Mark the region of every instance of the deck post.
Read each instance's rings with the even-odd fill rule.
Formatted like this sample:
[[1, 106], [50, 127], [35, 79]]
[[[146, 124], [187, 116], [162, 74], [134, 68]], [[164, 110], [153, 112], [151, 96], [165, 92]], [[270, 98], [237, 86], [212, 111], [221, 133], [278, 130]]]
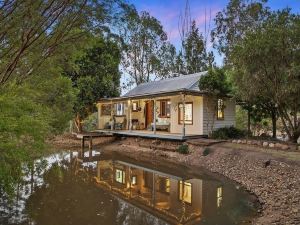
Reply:
[[186, 128], [185, 125], [185, 95], [186, 94], [182, 93], [182, 106], [183, 120], [183, 121], [182, 136], [185, 137], [186, 130], [184, 129]]
[[153, 115], [154, 113], [153, 118], [153, 133], [156, 134], [156, 100], [154, 97], [153, 111]]
[[92, 136], [90, 136], [89, 141], [89, 157], [92, 157]]
[[84, 135], [81, 140], [81, 157], [84, 157], [84, 152], [85, 144]]
[[130, 98], [129, 103], [129, 129], [131, 133], [132, 130], [132, 102]]
[[111, 130], [114, 130], [114, 119], [113, 116], [114, 118], [113, 114], [114, 106], [112, 100], [111, 101]]

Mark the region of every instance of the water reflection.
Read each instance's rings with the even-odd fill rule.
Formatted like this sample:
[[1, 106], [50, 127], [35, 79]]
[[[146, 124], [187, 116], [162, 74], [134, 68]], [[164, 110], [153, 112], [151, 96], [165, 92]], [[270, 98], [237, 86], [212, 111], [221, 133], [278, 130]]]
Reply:
[[[39, 160], [33, 170], [28, 172], [25, 183], [21, 184], [18, 190], [17, 200], [10, 204], [2, 197], [0, 201], [0, 224], [35, 224], [39, 225], [94, 224], [212, 224], [242, 224], [254, 215], [255, 208], [251, 204], [251, 199], [248, 194], [240, 190], [236, 190], [234, 184], [225, 179], [214, 176], [196, 168], [190, 168], [179, 166], [175, 164], [157, 161], [153, 163], [138, 161], [118, 155], [111, 155], [103, 154], [99, 156], [86, 157], [83, 161], [77, 160], [76, 154], [68, 154], [64, 153]], [[42, 161], [43, 167], [38, 166]]]

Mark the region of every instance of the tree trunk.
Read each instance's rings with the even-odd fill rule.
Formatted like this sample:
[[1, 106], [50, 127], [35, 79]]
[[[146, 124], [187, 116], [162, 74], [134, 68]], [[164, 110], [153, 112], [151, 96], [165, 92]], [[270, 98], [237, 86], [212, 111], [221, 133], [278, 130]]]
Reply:
[[75, 120], [75, 124], [78, 132], [81, 133], [83, 129], [82, 128], [82, 120], [79, 114], [77, 113]]
[[247, 136], [249, 137], [251, 133], [251, 126], [250, 128], [251, 123], [250, 118], [251, 118], [250, 113], [250, 109], [248, 109], [248, 114], [247, 129]]
[[276, 122], [277, 122], [276, 114], [276, 110], [272, 110], [271, 112], [272, 122], [272, 136], [273, 138], [277, 138], [276, 132], [277, 130], [277, 126]]

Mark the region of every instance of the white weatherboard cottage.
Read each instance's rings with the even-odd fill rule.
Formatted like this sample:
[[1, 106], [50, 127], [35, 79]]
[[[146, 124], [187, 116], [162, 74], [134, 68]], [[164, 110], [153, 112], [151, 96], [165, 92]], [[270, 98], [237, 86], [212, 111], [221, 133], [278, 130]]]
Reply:
[[212, 130], [223, 127], [235, 126], [235, 100], [228, 97], [217, 99], [211, 97], [206, 93], [199, 89], [199, 78], [208, 72], [195, 73], [197, 74], [183, 75], [176, 77], [142, 84], [136, 87], [121, 97], [100, 99], [97, 104], [98, 110], [98, 129], [101, 131], [110, 131], [114, 133], [127, 134], [134, 134], [133, 136], [159, 137], [167, 135], [181, 139], [188, 137], [204, 136], [209, 134]]

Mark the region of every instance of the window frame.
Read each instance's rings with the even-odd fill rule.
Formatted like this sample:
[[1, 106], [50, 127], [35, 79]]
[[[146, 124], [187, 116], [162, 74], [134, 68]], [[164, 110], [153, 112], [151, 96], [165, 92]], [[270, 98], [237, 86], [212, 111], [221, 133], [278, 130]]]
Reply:
[[[118, 116], [116, 117], [121, 116], [119, 117], [125, 116], [125, 102], [117, 102], [119, 103], [114, 103], [114, 109], [115, 111], [114, 116]], [[118, 105], [122, 105], [121, 109], [122, 107], [122, 114], [118, 114]]]
[[[170, 106], [169, 111], [169, 117], [167, 114], [167, 105], [170, 105], [172, 105], [167, 103], [172, 101], [169, 100], [171, 99], [162, 99], [158, 101], [160, 102], [159, 114], [159, 118], [170, 118], [171, 116], [171, 106]], [[163, 104], [164, 102], [164, 115], [162, 115]]]
[[[132, 109], [131, 107], [132, 111], [133, 112], [138, 112], [139, 104], [139, 102], [137, 101], [132, 101]], [[136, 107], [134, 110], [134, 105], [136, 105]]]
[[187, 123], [185, 122], [185, 125], [193, 125], [193, 114], [194, 116], [193, 107], [193, 102], [186, 102], [185, 105], [190, 104], [191, 104], [192, 108], [192, 120], [185, 120], [183, 119], [181, 123], [180, 117], [181, 109], [180, 110], [180, 105], [184, 103], [180, 102], [178, 104], [178, 123], [179, 125], [183, 125], [183, 121], [187, 121], [191, 121], [191, 123]]
[[[125, 170], [117, 168], [115, 170], [115, 181], [120, 184], [125, 185], [126, 183], [126, 174]], [[119, 170], [122, 174], [122, 182], [118, 181], [117, 178], [117, 172], [119, 172]]]
[[[178, 180], [178, 200], [181, 201], [185, 202], [187, 204], [192, 205], [193, 193], [193, 184], [190, 182], [180, 180], [179, 182]], [[182, 199], [182, 196], [180, 194], [181, 191], [182, 193], [183, 189], [181, 189], [182, 185], [181, 187], [182, 183], [184, 185], [188, 184], [190, 187], [190, 202], [186, 201], [187, 200]]]
[[[224, 99], [219, 98], [218, 100], [217, 98], [217, 113], [216, 117], [217, 115], [217, 120], [224, 120], [225, 118], [224, 112], [225, 106]], [[221, 115], [222, 114], [221, 118], [219, 115], [219, 111]], [[222, 104], [220, 105], [219, 103], [221, 100]]]

